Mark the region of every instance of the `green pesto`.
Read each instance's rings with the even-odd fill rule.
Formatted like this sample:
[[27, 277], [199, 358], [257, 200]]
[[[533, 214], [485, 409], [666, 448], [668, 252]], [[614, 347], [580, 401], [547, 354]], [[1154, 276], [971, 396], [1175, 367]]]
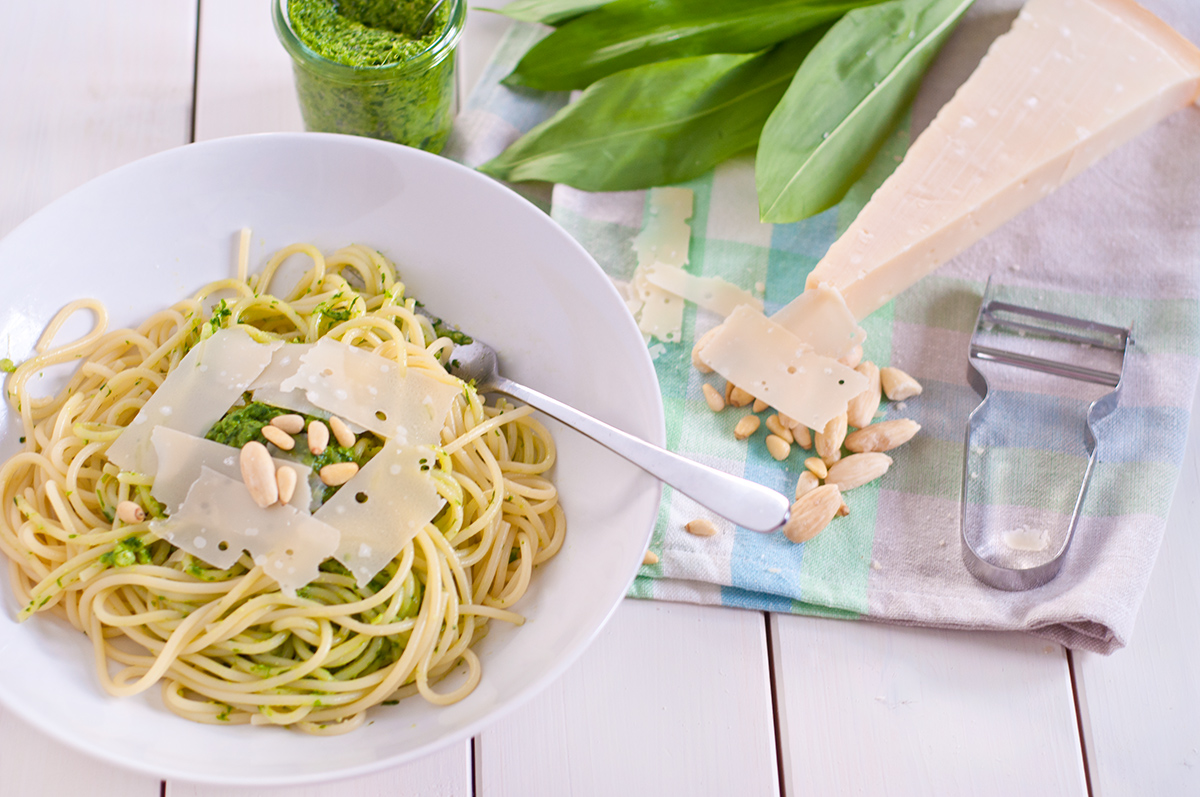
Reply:
[[118, 542], [111, 551], [101, 555], [99, 559], [100, 563], [110, 567], [126, 567], [138, 564], [150, 564], [150, 556], [141, 538], [136, 536], [132, 536]]
[[225, 300], [221, 299], [219, 303], [213, 309], [213, 314], [208, 323], [214, 333], [224, 326], [225, 319], [229, 318], [232, 313]]
[[455, 94], [455, 56], [453, 52], [424, 68], [406, 69], [406, 64], [415, 63], [437, 42], [450, 24], [452, 2], [441, 3], [422, 35], [416, 34], [435, 0], [287, 0], [287, 11], [291, 28], [302, 43], [323, 60], [352, 69], [340, 77], [315, 58], [293, 52], [296, 87], [306, 127], [314, 131], [362, 135], [405, 144], [438, 153], [444, 144], [451, 124]]
[[376, 67], [400, 63], [410, 59], [430, 46], [448, 23], [447, 3], [439, 8], [424, 35], [418, 39], [414, 38], [435, 0], [294, 0], [290, 0], [288, 7], [293, 29], [309, 47], [326, 59], [354, 67]]
[[[320, 456], [314, 456], [308, 449], [304, 432], [297, 436], [297, 446], [290, 451], [283, 451], [268, 443], [261, 433], [262, 428], [275, 417], [292, 412], [252, 400], [231, 410], [205, 434], [207, 439], [241, 449], [249, 441], [256, 441], [268, 446], [273, 456], [292, 460], [309, 467], [312, 472], [310, 483], [314, 507], [321, 505], [340, 488], [324, 484], [317, 474], [325, 465], [343, 462], [355, 462], [361, 467], [382, 448], [382, 440], [369, 431], [360, 434], [354, 447], [345, 447], [330, 442]], [[303, 415], [305, 427], [314, 420], [326, 421], [315, 416]]]
[[16, 370], [16, 364], [9, 358], [0, 359], [0, 372], [11, 373]]

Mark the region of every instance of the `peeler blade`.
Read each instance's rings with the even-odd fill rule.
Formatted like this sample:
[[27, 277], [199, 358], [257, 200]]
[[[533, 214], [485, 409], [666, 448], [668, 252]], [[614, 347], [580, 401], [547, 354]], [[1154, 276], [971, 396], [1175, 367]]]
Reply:
[[1021, 302], [1022, 290], [997, 286], [989, 278], [969, 346], [966, 376], [981, 400], [968, 417], [965, 434], [961, 502], [961, 537], [964, 562], [972, 576], [994, 588], [1012, 591], [1031, 589], [1049, 583], [1060, 571], [1074, 536], [1099, 454], [1098, 424], [1118, 406], [1126, 364], [1134, 344], [1131, 328], [1114, 326], [1030, 307]]

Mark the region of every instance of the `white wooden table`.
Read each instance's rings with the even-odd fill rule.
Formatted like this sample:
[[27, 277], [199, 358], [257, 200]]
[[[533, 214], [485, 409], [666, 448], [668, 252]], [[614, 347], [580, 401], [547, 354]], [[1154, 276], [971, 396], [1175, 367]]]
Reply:
[[[404, 767], [354, 781], [288, 789], [286, 793], [319, 797], [338, 795], [630, 795], [1200, 795], [1200, 540], [1194, 521], [1200, 509], [1200, 441], [1194, 433], [1165, 540], [1130, 646], [1109, 658], [1067, 651], [1055, 644], [1019, 634], [957, 633], [628, 600], [580, 661], [545, 692], [474, 739]], [[88, 179], [132, 160], [189, 142], [251, 132], [301, 129], [288, 58], [273, 36], [266, 0], [0, 0], [0, 236], [53, 199]], [[0, 709], [0, 795], [231, 797], [252, 791], [157, 781], [98, 762], [58, 745]], [[463, 45], [463, 83], [472, 84], [505, 25], [503, 18], [473, 11]]]

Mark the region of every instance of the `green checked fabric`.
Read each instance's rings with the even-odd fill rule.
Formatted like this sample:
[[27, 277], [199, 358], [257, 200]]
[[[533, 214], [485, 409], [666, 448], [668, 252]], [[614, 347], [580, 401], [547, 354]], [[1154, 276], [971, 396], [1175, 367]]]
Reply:
[[[666, 488], [651, 546], [661, 561], [643, 567], [630, 592], [636, 597], [951, 628], [1027, 630], [1069, 645], [1107, 653], [1126, 644], [1159, 547], [1186, 443], [1200, 336], [1200, 109], [1187, 109], [1148, 131], [866, 319], [865, 359], [905, 369], [924, 385], [924, 394], [899, 404], [883, 403], [884, 416], [913, 418], [923, 427], [916, 439], [891, 453], [895, 463], [882, 479], [845, 493], [850, 512], [805, 544], [737, 529], [688, 498]], [[1127, 366], [1121, 405], [1101, 429], [1101, 457], [1063, 573], [1046, 586], [1026, 592], [1006, 593], [980, 584], [965, 570], [958, 536], [966, 418], [978, 401], [966, 378], [966, 351], [988, 276], [1017, 303], [1121, 326], [1133, 325], [1138, 346]], [[694, 192], [688, 272], [721, 277], [746, 289], [759, 285], [769, 314], [801, 292], [805, 277], [905, 151], [908, 134], [899, 134], [843, 204], [798, 224], [770, 225], [758, 222], [752, 158], [736, 159], [683, 186]], [[996, 419], [1007, 431], [1008, 465], [985, 473], [997, 516], [1018, 526], [1063, 524], [1066, 516], [1043, 486], [1077, 479], [1083, 462], [1081, 400], [1051, 382], [1006, 374], [997, 395]], [[808, 453], [794, 446], [786, 462], [776, 462], [764, 448], [765, 426], [744, 442], [734, 439], [733, 427], [751, 408], [710, 411], [700, 385], [725, 386], [718, 374], [702, 375], [689, 364], [692, 344], [721, 319], [689, 304], [680, 343], [647, 342], [662, 389], [669, 449], [791, 495]], [[567, 95], [513, 91], [497, 83], [542, 31], [518, 24], [503, 43], [461, 116], [447, 154], [473, 166], [484, 162], [567, 101]], [[549, 207], [553, 218], [582, 243], [616, 282], [630, 279], [637, 264], [631, 243], [647, 219], [648, 191], [593, 194], [555, 185]], [[921, 129], [954, 87], [938, 90], [940, 76], [969, 74], [952, 42], [917, 101], [912, 128]], [[1200, 39], [1200, 19], [1185, 13], [1186, 0], [1146, 3], [1195, 41]], [[988, 14], [1016, 10], [1015, 0], [978, 3], [957, 34], [970, 37]], [[712, 518], [720, 533], [707, 539], [689, 535], [682, 526], [698, 517]], [[525, 186], [522, 191], [546, 208], [547, 186]]]

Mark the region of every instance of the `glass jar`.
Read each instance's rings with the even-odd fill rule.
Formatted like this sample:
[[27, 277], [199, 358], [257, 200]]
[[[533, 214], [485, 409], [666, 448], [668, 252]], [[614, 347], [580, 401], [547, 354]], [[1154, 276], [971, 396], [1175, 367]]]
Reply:
[[296, 89], [306, 129], [310, 131], [341, 133], [371, 137], [416, 147], [436, 153], [444, 146], [457, 108], [456, 49], [466, 18], [466, 0], [446, 0], [448, 11], [445, 26], [429, 45], [403, 60], [378, 66], [354, 66], [327, 58], [308, 45], [295, 30], [288, 7], [289, 0], [273, 0], [274, 25], [279, 39], [292, 58]]

